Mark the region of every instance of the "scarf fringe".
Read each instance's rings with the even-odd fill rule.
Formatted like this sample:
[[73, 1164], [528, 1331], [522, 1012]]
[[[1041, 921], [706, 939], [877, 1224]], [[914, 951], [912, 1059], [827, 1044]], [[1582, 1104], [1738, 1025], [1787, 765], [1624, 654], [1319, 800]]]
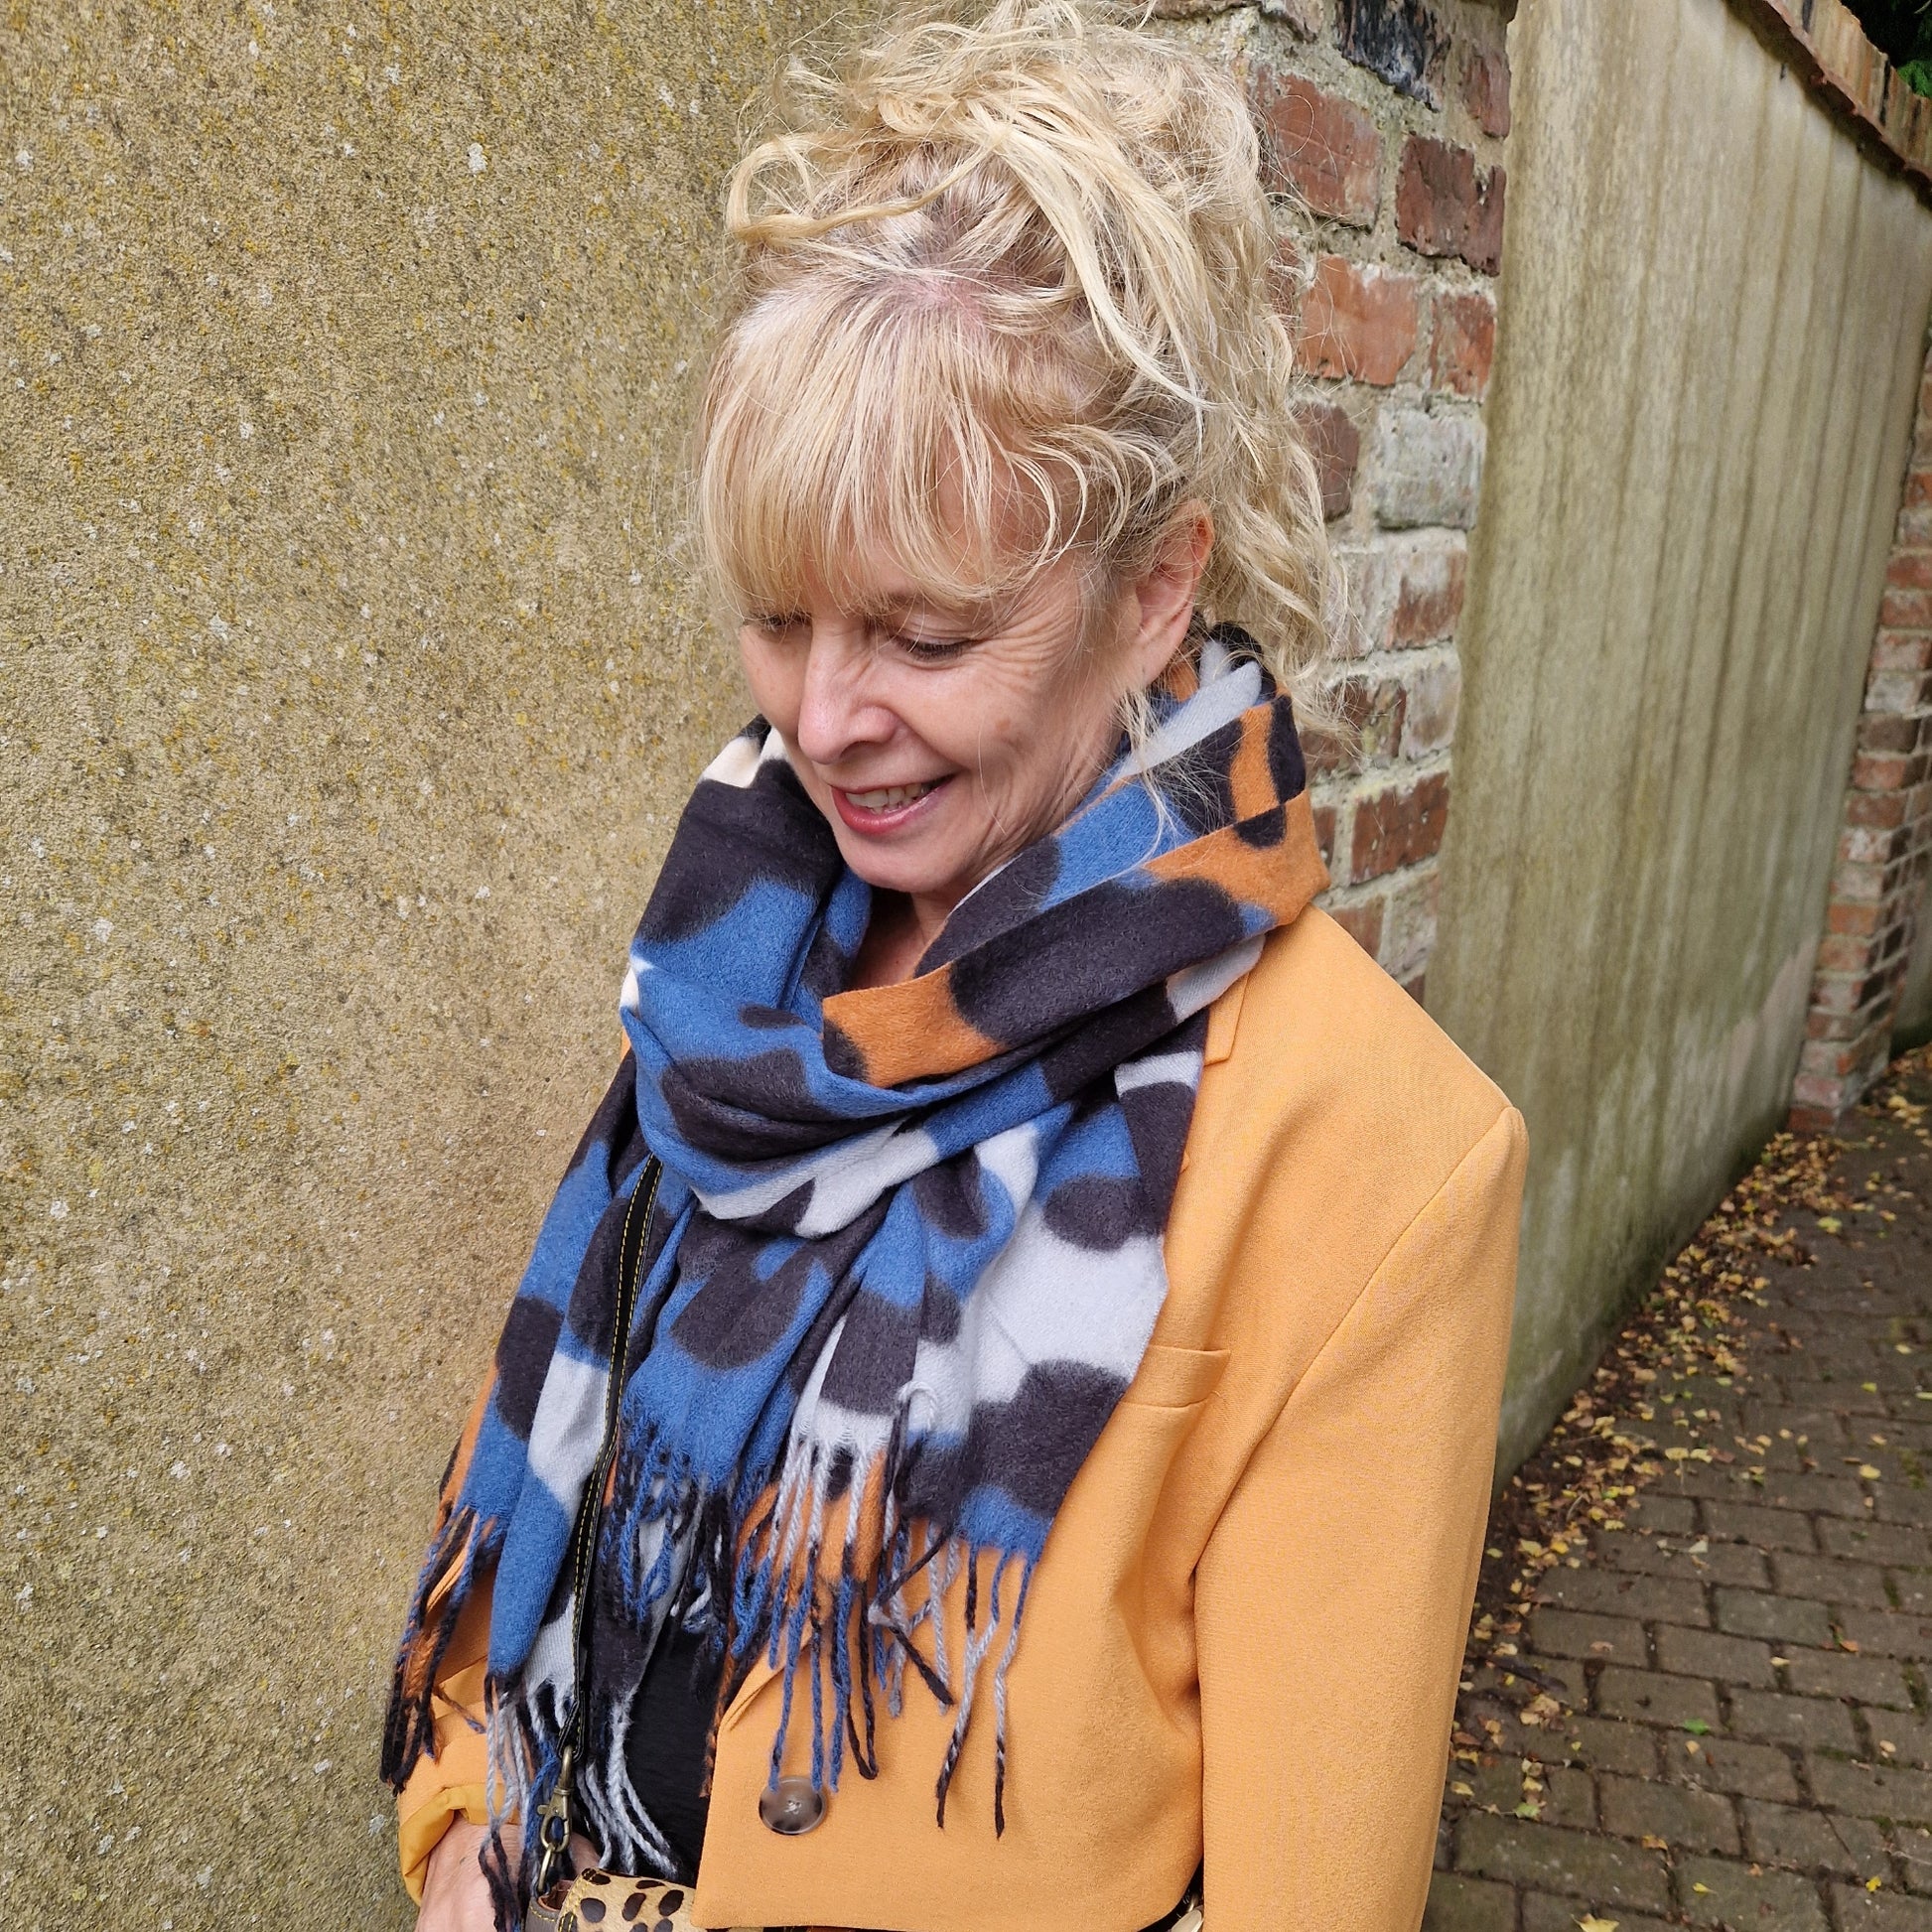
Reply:
[[[417, 1583], [399, 1647], [384, 1724], [379, 1770], [384, 1781], [399, 1792], [426, 1751], [433, 1751], [435, 1735], [433, 1701], [438, 1672], [471, 1594], [480, 1568], [494, 1561], [503, 1543], [503, 1526], [467, 1508], [453, 1507], [439, 1524]], [[454, 1571], [455, 1580], [439, 1599], [438, 1593]]]
[[[732, 1497], [711, 1492], [659, 1438], [648, 1437], [619, 1475], [599, 1563], [652, 1650], [668, 1624], [699, 1614], [711, 1658], [722, 1658], [721, 1691], [705, 1752], [705, 1784], [709, 1790], [721, 1715], [759, 1657], [780, 1677], [780, 1706], [769, 1763], [771, 1780], [779, 1778], [795, 1722], [810, 1722], [810, 1780], [815, 1790], [836, 1792], [849, 1760], [866, 1779], [878, 1776], [878, 1713], [900, 1714], [907, 1663], [954, 1721], [934, 1790], [939, 1825], [978, 1707], [981, 1683], [992, 1679], [995, 1833], [1004, 1834], [1008, 1766], [1007, 1686], [1037, 1557], [978, 1542], [950, 1528], [903, 1517], [903, 1501], [918, 1452], [902, 1402], [886, 1447], [866, 1462], [818, 1447], [788, 1455], [776, 1480], [745, 1477]], [[595, 1752], [579, 1787], [602, 1785], [609, 1792], [599, 1823], [630, 1832], [645, 1815], [621, 1764], [622, 1728], [598, 1727], [609, 1748]], [[964, 1579], [964, 1644], [953, 1656], [943, 1607]], [[835, 1468], [844, 1485], [834, 1497]]]

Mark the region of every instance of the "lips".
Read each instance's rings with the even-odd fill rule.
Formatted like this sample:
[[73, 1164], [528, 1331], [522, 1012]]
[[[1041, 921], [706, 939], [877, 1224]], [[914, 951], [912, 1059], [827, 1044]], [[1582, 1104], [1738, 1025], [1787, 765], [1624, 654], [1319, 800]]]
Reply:
[[852, 829], [877, 835], [895, 831], [924, 815], [934, 797], [950, 782], [950, 776], [932, 780], [855, 790], [832, 787], [833, 801], [842, 821]]

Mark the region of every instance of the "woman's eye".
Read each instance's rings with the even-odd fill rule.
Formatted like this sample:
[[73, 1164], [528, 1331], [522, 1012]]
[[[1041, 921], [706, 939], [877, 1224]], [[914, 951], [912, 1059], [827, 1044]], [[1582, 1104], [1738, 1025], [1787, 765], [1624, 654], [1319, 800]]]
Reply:
[[769, 638], [779, 639], [805, 626], [808, 621], [801, 615], [793, 614], [777, 614], [773, 615], [755, 615], [745, 620], [745, 625]]
[[947, 661], [959, 657], [971, 648], [972, 638], [929, 638], [900, 633], [895, 639], [898, 648], [914, 661], [934, 663]]

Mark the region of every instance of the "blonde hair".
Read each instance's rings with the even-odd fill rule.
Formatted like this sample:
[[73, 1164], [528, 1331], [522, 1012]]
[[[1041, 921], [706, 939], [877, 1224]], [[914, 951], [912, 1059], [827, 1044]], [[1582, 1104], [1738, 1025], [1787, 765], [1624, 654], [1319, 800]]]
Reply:
[[1251, 120], [1236, 82], [1189, 51], [1078, 0], [1001, 0], [974, 20], [928, 10], [887, 28], [828, 72], [795, 61], [773, 89], [777, 128], [745, 156], [730, 182], [726, 223], [743, 252], [699, 411], [696, 509], [715, 587], [736, 618], [793, 609], [806, 568], [832, 593], [863, 589], [866, 561], [883, 550], [925, 593], [947, 602], [1008, 593], [1059, 558], [1073, 556], [1096, 582], [1131, 580], [1150, 566], [1178, 521], [1205, 507], [1216, 533], [1197, 598], [1199, 621], [1241, 624], [1278, 682], [1315, 713], [1336, 589], [1314, 467], [1293, 417], [1294, 348], [1274, 296], [1283, 270]]

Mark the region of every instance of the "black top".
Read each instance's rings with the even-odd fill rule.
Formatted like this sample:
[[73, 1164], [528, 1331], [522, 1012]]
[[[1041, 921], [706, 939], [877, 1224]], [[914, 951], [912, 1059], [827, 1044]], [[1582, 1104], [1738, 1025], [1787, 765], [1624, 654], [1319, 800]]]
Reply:
[[708, 1798], [703, 1789], [706, 1742], [720, 1683], [722, 1661], [705, 1670], [700, 1640], [679, 1627], [666, 1628], [639, 1688], [625, 1739], [626, 1766], [630, 1782], [645, 1811], [664, 1834], [679, 1862], [678, 1879], [695, 1883], [708, 1810]]

